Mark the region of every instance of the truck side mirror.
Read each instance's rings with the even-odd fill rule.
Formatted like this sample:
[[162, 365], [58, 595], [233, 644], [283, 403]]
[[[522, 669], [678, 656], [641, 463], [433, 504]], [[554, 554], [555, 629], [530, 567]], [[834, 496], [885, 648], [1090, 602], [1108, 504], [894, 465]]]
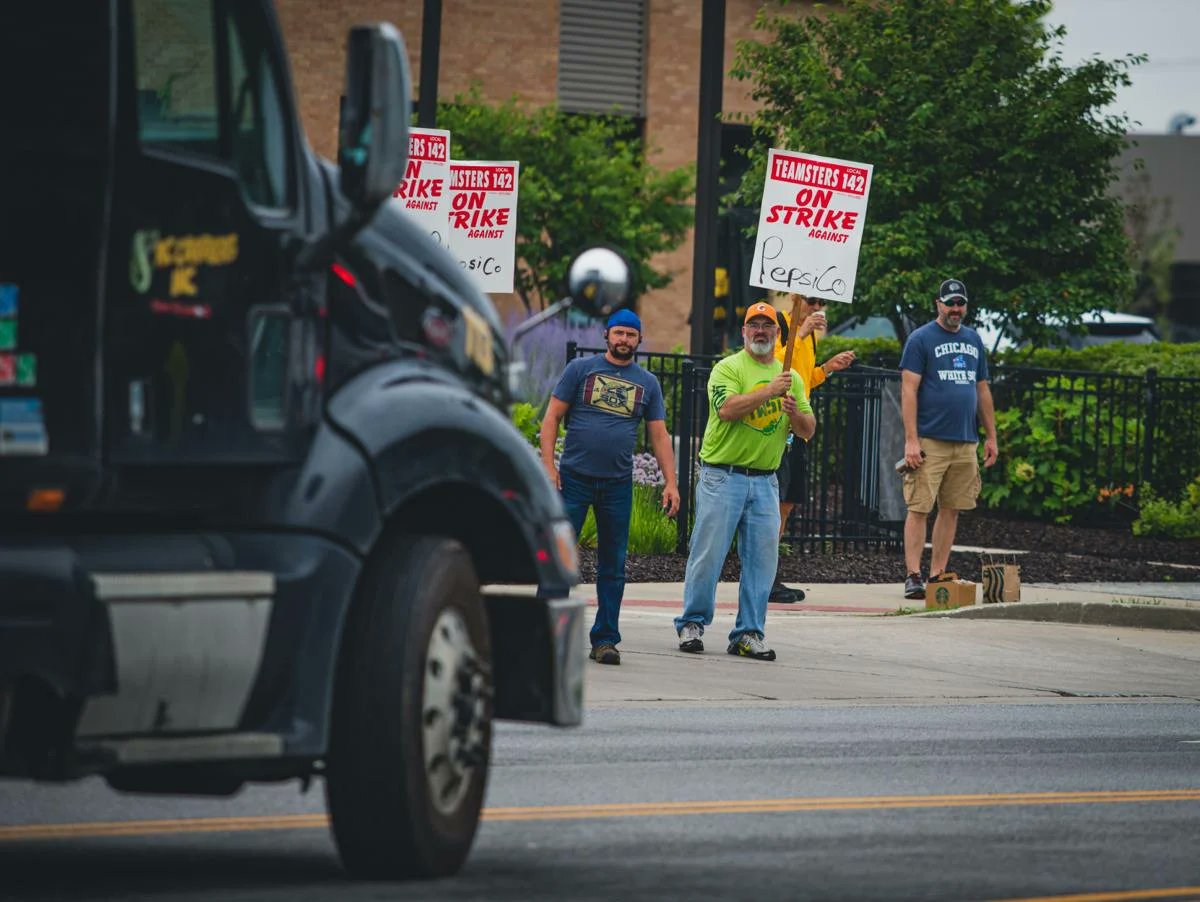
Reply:
[[345, 98], [340, 115], [338, 155], [341, 191], [360, 209], [376, 207], [391, 195], [396, 185], [402, 180], [407, 160], [411, 96], [411, 80], [407, 56], [400, 33], [389, 23], [354, 26], [348, 36]]
[[576, 307], [592, 317], [603, 318], [628, 305], [631, 299], [632, 269], [625, 257], [613, 248], [597, 246], [586, 249], [577, 255], [569, 265], [567, 279], [567, 292]]
[[[608, 317], [614, 311], [628, 306], [631, 301], [632, 268], [626, 258], [612, 247], [592, 246], [577, 254], [568, 267], [567, 282], [567, 295], [517, 326], [510, 341], [510, 349], [514, 351], [521, 338], [534, 328], [566, 309], [575, 306], [589, 316], [596, 318]], [[519, 374], [519, 366], [514, 363], [510, 365], [510, 387]]]

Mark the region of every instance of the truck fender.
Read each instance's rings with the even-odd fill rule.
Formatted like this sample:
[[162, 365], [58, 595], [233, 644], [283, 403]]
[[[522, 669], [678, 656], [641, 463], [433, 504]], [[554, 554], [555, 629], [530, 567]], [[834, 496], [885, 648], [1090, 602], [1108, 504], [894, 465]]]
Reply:
[[[575, 573], [563, 573], [552, 530], [556, 521], [566, 521], [561, 499], [546, 477], [536, 452], [501, 412], [458, 383], [445, 378], [431, 378], [428, 369], [404, 362], [373, 368], [350, 381], [329, 403], [328, 415], [332, 423], [361, 446], [373, 469], [380, 510], [386, 520], [424, 494], [444, 489], [443, 499], [473, 498], [471, 503], [495, 505], [493, 511], [436, 509], [425, 513], [422, 523], [435, 522], [456, 537], [464, 519], [494, 514], [501, 518], [494, 526], [499, 539], [505, 528], [515, 525], [527, 550], [528, 561], [542, 590], [570, 590]], [[484, 567], [480, 575], [486, 579], [496, 577]]]

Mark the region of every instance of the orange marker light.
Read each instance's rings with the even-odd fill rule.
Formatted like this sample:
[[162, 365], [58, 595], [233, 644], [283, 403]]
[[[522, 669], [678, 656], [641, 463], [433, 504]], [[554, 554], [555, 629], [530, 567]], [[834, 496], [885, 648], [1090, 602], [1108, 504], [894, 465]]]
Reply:
[[56, 512], [61, 508], [65, 500], [65, 493], [63, 489], [55, 488], [47, 489], [32, 489], [27, 496], [26, 509], [32, 512]]

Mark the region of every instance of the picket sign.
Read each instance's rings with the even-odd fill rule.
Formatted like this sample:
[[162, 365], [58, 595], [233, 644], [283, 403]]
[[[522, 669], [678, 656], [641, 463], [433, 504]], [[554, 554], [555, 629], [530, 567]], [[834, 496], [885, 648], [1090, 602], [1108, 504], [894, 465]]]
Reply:
[[775, 149], [770, 149], [750, 281], [751, 286], [848, 303], [853, 299], [857, 266], [873, 169], [873, 165]]
[[452, 161], [450, 165], [450, 208], [448, 212], [449, 248], [458, 260], [468, 278], [484, 293], [509, 293], [514, 289], [516, 223], [519, 179], [519, 161]]
[[450, 131], [436, 129], [411, 128], [409, 135], [409, 151], [404, 178], [394, 189], [391, 203], [417, 222], [439, 244], [446, 245], [447, 218], [450, 208], [449, 184], [450, 172]]

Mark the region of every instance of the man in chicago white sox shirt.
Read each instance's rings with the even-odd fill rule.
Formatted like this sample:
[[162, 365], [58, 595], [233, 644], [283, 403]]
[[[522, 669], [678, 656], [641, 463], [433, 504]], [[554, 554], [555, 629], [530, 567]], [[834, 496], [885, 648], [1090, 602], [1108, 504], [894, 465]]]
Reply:
[[905, 460], [910, 470], [904, 475], [904, 495], [908, 510], [904, 532], [906, 575], [904, 598], [915, 599], [926, 595], [920, 567], [929, 516], [936, 500], [938, 512], [933, 531], [929, 581], [937, 581], [946, 570], [960, 510], [974, 509], [980, 488], [977, 448], [980, 423], [985, 431], [984, 466], [991, 467], [998, 457], [993, 402], [988, 382], [988, 367], [984, 345], [975, 330], [962, 324], [968, 301], [965, 285], [955, 278], [942, 281], [936, 300], [938, 318], [911, 333], [901, 357], [901, 403], [905, 437]]

